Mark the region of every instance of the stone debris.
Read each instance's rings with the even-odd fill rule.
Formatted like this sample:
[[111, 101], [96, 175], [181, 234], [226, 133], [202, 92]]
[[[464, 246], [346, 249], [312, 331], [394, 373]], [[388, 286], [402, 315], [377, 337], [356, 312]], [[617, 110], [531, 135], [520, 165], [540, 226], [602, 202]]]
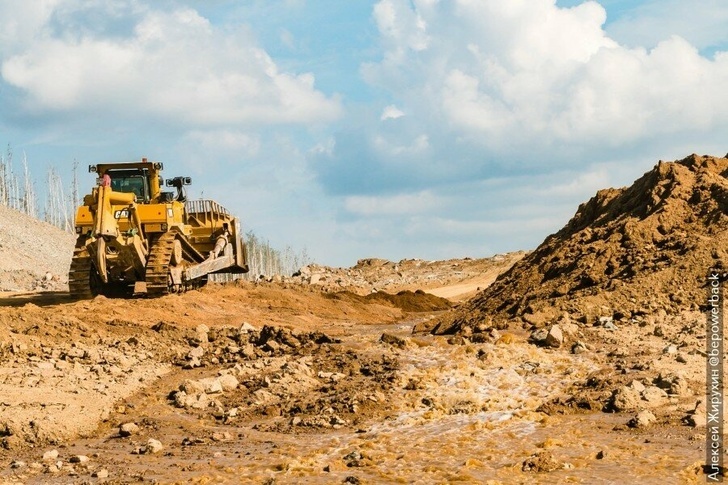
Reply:
[[129, 423], [124, 423], [119, 426], [119, 435], [122, 437], [128, 437], [137, 434], [139, 431], [139, 426], [132, 422], [127, 422]]
[[656, 421], [656, 417], [651, 411], [647, 410], [643, 410], [628, 421], [628, 426], [634, 428], [644, 428], [649, 426]]
[[548, 328], [540, 328], [533, 331], [529, 338], [529, 342], [533, 343], [539, 346], [553, 348], [559, 348], [564, 342], [564, 337], [560, 326], [556, 324]]
[[702, 427], [706, 426], [707, 422], [706, 411], [706, 406], [704, 400], [698, 400], [695, 404], [692, 409], [689, 410], [687, 414], [683, 419], [684, 422], [690, 426], [695, 427]]
[[563, 344], [564, 340], [563, 334], [559, 325], [553, 325], [550, 329], [548, 333], [544, 342], [546, 346], [553, 348], [558, 348]]
[[109, 474], [108, 470], [102, 468], [102, 469], [97, 470], [92, 473], [92, 477], [102, 479], [108, 478]]
[[380, 342], [394, 346], [403, 349], [408, 346], [408, 340], [405, 338], [399, 337], [395, 335], [388, 333], [383, 333], [380, 338]]
[[563, 463], [557, 461], [549, 451], [539, 451], [523, 461], [521, 469], [525, 472], [552, 472], [563, 468]]
[[143, 454], [152, 455], [158, 453], [164, 449], [164, 445], [162, 445], [162, 442], [153, 438], [149, 438], [144, 446], [136, 449], [136, 454]]
[[48, 461], [55, 460], [59, 457], [59, 453], [58, 451], [54, 449], [55, 450], [50, 450], [44, 453], [42, 457], [43, 461]]

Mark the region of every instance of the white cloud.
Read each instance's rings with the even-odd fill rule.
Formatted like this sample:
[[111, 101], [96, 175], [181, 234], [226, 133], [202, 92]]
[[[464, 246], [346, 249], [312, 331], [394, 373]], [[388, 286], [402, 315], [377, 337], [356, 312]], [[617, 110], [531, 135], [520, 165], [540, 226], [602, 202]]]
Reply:
[[590, 196], [598, 190], [604, 188], [609, 187], [612, 182], [606, 169], [604, 168], [599, 168], [579, 173], [573, 174], [565, 180], [561, 180], [555, 183], [546, 183], [542, 187], [538, 187], [533, 190], [532, 196], [547, 197], [551, 198], [558, 197], [580, 196], [581, 197]]
[[379, 120], [396, 119], [401, 117], [405, 115], [401, 110], [394, 105], [390, 105], [385, 107]]
[[376, 5], [374, 13], [385, 50], [382, 62], [363, 65], [363, 75], [374, 85], [387, 89], [401, 110], [408, 113], [407, 121], [414, 131], [434, 133], [452, 132], [448, 151], [483, 149], [496, 156], [572, 146], [572, 156], [582, 156], [588, 150], [608, 149], [647, 138], [728, 124], [728, 112], [721, 108], [728, 102], [728, 55], [708, 59], [682, 37], [668, 35], [650, 48], [622, 46], [605, 33], [606, 11], [593, 0], [569, 9], [558, 8], [552, 0], [457, 0], [450, 2], [383, 0]]
[[0, 19], [2, 19], [2, 28], [0, 28], [0, 54], [4, 57], [16, 51], [31, 42], [36, 35], [46, 27], [54, 11], [63, 0], [37, 0], [33, 1], [21, 0], [3, 0], [0, 4]]
[[[87, 32], [80, 34], [71, 29], [73, 15], [84, 15], [83, 6], [69, 0], [50, 5], [47, 10], [66, 8], [63, 25], [35, 25], [35, 35], [15, 47], [12, 54], [3, 58], [0, 72], [4, 81], [23, 92], [23, 108], [35, 113], [59, 111], [98, 112], [113, 110], [115, 116], [156, 118], [170, 123], [197, 126], [219, 126], [231, 123], [250, 124], [311, 123], [332, 121], [342, 113], [339, 99], [329, 98], [315, 88], [313, 75], [309, 73], [295, 74], [280, 71], [276, 64], [245, 30], [229, 31], [213, 26], [193, 9], [181, 8], [165, 11], [137, 7], [132, 0], [114, 4], [114, 15], [119, 15], [120, 4], [126, 7], [127, 22], [133, 22], [133, 28], [127, 35]], [[45, 10], [41, 18], [48, 22], [51, 15]]]
[[228, 129], [214, 131], [206, 131], [198, 130], [192, 131], [186, 136], [187, 142], [191, 145], [198, 145], [200, 151], [205, 152], [225, 153], [229, 154], [226, 159], [233, 158], [233, 154], [239, 158], [251, 158], [255, 157], [260, 153], [261, 147], [261, 141], [259, 135], [252, 135], [246, 132], [239, 132]]

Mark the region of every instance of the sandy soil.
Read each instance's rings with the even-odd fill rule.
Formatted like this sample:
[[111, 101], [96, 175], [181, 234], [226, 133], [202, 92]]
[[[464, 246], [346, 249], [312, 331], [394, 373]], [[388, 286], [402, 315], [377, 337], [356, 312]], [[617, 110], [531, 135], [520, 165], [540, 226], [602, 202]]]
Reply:
[[[576, 325], [565, 328], [565, 344], [555, 349], [530, 344], [526, 332], [494, 332], [474, 338], [412, 335], [413, 328], [438, 319], [449, 305], [430, 293], [409, 291], [386, 299], [330, 292], [315, 284], [239, 283], [156, 299], [71, 301], [63, 292], [4, 296], [0, 318], [0, 483], [440, 483], [454, 481], [475, 483], [613, 483], [615, 473], [635, 477], [633, 483], [685, 483], [702, 481], [703, 430], [684, 421], [700, 396], [704, 360], [700, 353], [700, 314], [684, 314], [680, 320], [608, 329]], [[623, 388], [642, 387], [646, 389], [626, 397], [615, 413], [613, 395]], [[649, 409], [656, 421], [632, 427], [629, 423], [641, 409]], [[473, 284], [448, 281], [441, 294]], [[584, 352], [571, 353], [571, 343], [590, 341]], [[664, 351], [672, 342], [680, 351]]]

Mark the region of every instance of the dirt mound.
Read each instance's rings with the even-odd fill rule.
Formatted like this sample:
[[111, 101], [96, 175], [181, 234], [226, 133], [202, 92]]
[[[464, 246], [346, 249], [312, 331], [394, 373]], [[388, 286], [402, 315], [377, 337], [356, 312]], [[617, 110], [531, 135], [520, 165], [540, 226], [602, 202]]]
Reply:
[[465, 328], [488, 327], [505, 328], [515, 320], [537, 328], [557, 320], [570, 319], [584, 323], [629, 320], [659, 313], [673, 315], [685, 310], [695, 310], [705, 301], [706, 276], [711, 269], [723, 270], [728, 261], [728, 158], [692, 155], [676, 162], [660, 162], [628, 188], [600, 190], [590, 201], [580, 205], [575, 215], [563, 229], [547, 238], [542, 244], [460, 309], [447, 317], [434, 329], [435, 333], [455, 333]]
[[373, 293], [366, 296], [362, 296], [346, 291], [336, 293], [328, 294], [329, 298], [346, 301], [353, 301], [363, 303], [374, 303], [389, 304], [406, 312], [425, 312], [447, 310], [452, 307], [452, 303], [447, 299], [427, 293], [422, 290], [411, 291], [409, 290], [403, 290], [395, 294], [384, 292]]
[[0, 206], [0, 291], [20, 291], [63, 290], [67, 288], [67, 276], [76, 237], [56, 227], [4, 206]]
[[520, 251], [478, 259], [468, 258], [437, 261], [426, 261], [419, 259], [405, 259], [397, 262], [376, 258], [360, 259], [352, 268], [335, 268], [313, 264], [302, 267], [293, 277], [281, 278], [283, 282], [297, 284], [310, 285], [327, 292], [336, 292], [345, 291], [363, 296], [382, 291], [392, 293], [404, 290], [423, 290], [451, 300], [462, 300], [473, 296], [477, 290], [484, 288], [493, 282], [497, 276], [508, 269], [525, 255], [524, 251]]

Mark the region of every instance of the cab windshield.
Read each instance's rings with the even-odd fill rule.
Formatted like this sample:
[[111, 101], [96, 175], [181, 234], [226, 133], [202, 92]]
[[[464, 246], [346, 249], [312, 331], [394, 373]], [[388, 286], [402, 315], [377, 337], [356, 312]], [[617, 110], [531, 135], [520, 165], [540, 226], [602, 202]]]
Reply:
[[141, 174], [118, 173], [108, 172], [111, 179], [111, 184], [112, 190], [119, 192], [134, 193], [136, 197], [136, 201], [139, 202], [145, 201], [149, 199], [148, 189], [146, 185], [146, 178]]

